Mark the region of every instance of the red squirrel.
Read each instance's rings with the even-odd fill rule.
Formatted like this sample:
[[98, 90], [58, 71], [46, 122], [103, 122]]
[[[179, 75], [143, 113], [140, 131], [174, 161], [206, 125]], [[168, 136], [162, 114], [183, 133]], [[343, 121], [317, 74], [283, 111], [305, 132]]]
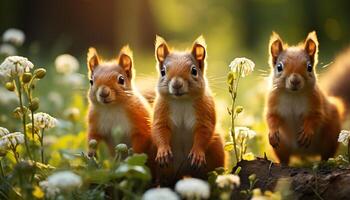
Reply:
[[175, 181], [183, 176], [206, 177], [207, 172], [211, 171], [218, 167], [224, 167], [225, 157], [222, 139], [215, 129], [216, 121], [215, 104], [205, 76], [205, 71], [207, 67], [206, 59], [207, 53], [205, 40], [202, 36], [194, 41], [191, 51], [181, 51], [171, 50], [163, 38], [157, 36], [155, 46], [156, 67], [159, 73], [159, 79], [157, 89], [157, 94], [154, 105], [154, 111], [152, 129], [152, 135], [153, 141], [157, 148], [156, 162], [163, 168], [157, 171], [171, 181]]
[[[90, 82], [90, 88], [88, 94], [89, 103], [88, 118], [88, 140], [94, 139], [98, 141], [102, 140], [105, 141], [111, 154], [114, 155], [115, 142], [111, 131], [118, 130], [121, 137], [120, 143], [124, 143], [133, 148], [134, 152], [139, 153], [150, 153], [151, 142], [151, 107], [147, 102], [138, 92], [134, 87], [133, 80], [135, 75], [133, 70], [134, 66], [132, 52], [128, 46], [124, 46], [121, 50], [117, 58], [111, 61], [106, 62], [101, 60], [97, 52], [94, 48], [90, 48], [88, 53], [87, 60]], [[89, 151], [90, 156], [96, 155], [94, 150], [90, 148]]]
[[328, 93], [328, 94], [336, 97], [341, 99], [343, 101], [345, 108], [344, 112], [347, 116], [349, 114], [350, 102], [350, 89], [349, 85], [350, 69], [350, 47], [346, 49], [338, 55], [337, 56], [333, 62], [327, 67], [327, 71], [323, 74], [322, 75], [321, 80], [322, 85], [321, 85]]
[[281, 163], [288, 164], [292, 155], [302, 156], [313, 155], [320, 155], [322, 160], [326, 160], [335, 155], [338, 145], [337, 139], [341, 128], [341, 117], [340, 108], [330, 100], [318, 86], [317, 77], [315, 70], [318, 60], [318, 40], [315, 32], [310, 32], [304, 42], [296, 46], [289, 46], [283, 43], [282, 39], [274, 32], [270, 38], [269, 51], [269, 63], [271, 67], [271, 74], [270, 79], [272, 84], [267, 98], [266, 113], [266, 119], [269, 131], [269, 141]]

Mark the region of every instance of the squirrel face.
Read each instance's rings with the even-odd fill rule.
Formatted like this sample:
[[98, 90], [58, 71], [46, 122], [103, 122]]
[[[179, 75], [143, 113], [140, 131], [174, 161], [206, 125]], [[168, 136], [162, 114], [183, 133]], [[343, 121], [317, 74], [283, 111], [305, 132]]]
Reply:
[[270, 54], [269, 63], [272, 69], [273, 89], [284, 89], [288, 91], [293, 92], [301, 91], [305, 88], [315, 87], [316, 81], [316, 74], [314, 69], [317, 64], [318, 43], [316, 33], [312, 32], [308, 34], [305, 42], [301, 43], [297, 46], [288, 47], [281, 39], [276, 33], [273, 33], [270, 40], [269, 50]]
[[89, 99], [93, 104], [106, 105], [111, 105], [120, 103], [125, 102], [125, 99], [129, 96], [132, 89], [132, 55], [131, 51], [127, 45], [121, 51], [118, 57], [115, 61], [107, 62], [102, 62], [99, 57], [96, 50], [93, 48], [89, 48], [87, 63], [88, 61], [88, 67], [90, 79]]
[[199, 37], [194, 43], [191, 52], [187, 51], [182, 52], [174, 51], [170, 51], [167, 44], [163, 38], [157, 36], [156, 40], [155, 53], [157, 61], [157, 68], [160, 75], [158, 85], [158, 92], [160, 95], [165, 96], [172, 98], [189, 98], [194, 97], [203, 93], [206, 86], [205, 72], [206, 58], [206, 46], [203, 36]]

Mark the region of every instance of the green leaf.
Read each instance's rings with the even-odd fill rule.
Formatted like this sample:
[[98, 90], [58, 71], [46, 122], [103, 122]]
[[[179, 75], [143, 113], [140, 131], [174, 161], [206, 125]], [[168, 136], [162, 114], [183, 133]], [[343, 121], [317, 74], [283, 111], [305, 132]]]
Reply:
[[132, 165], [137, 165], [137, 166], [141, 165], [142, 166], [143, 164], [144, 166], [147, 160], [147, 155], [145, 154], [135, 154], [131, 156], [126, 159], [126, 163]]

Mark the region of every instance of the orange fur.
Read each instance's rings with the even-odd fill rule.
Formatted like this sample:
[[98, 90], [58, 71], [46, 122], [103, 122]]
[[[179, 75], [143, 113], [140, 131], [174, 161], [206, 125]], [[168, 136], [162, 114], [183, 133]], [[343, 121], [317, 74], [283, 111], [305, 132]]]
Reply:
[[[321, 155], [322, 160], [327, 160], [329, 157], [334, 156], [338, 146], [337, 138], [341, 127], [341, 112], [318, 87], [315, 69], [317, 62], [318, 44], [315, 32], [310, 32], [304, 43], [301, 43], [297, 46], [287, 47], [275, 32], [270, 41], [270, 64], [272, 68], [271, 77], [272, 87], [267, 97], [266, 118], [269, 130], [269, 140], [277, 156], [282, 163], [289, 163], [290, 156], [295, 155], [301, 156], [310, 155]], [[309, 72], [310, 66], [312, 70]], [[282, 71], [278, 70], [282, 67]]]
[[[116, 142], [112, 135], [113, 129], [120, 128], [120, 131], [121, 143], [126, 143], [131, 146], [136, 153], [146, 153], [149, 157], [149, 164], [152, 165], [154, 158], [154, 153], [152, 152], [151, 127], [151, 108], [147, 102], [137, 91], [133, 85], [133, 75], [134, 75], [132, 55], [130, 48], [126, 46], [121, 51], [118, 57], [115, 61], [107, 62], [103, 62], [100, 60], [96, 50], [91, 47], [88, 54], [88, 64], [89, 74], [91, 81], [91, 86], [89, 90], [89, 94], [88, 131], [88, 140], [95, 139], [98, 141], [105, 141], [112, 155], [114, 155]], [[91, 149], [89, 149], [89, 154], [94, 156], [95, 152]]]
[[170, 184], [185, 176], [189, 176], [205, 178], [208, 172], [213, 170], [218, 167], [224, 167], [225, 157], [222, 140], [219, 134], [215, 132], [216, 121], [214, 100], [212, 96], [205, 77], [206, 57], [206, 45], [203, 37], [198, 38], [193, 45], [192, 51], [170, 51], [164, 39], [157, 36], [155, 53], [156, 51], [157, 68], [161, 75], [158, 84], [158, 90], [157, 97], [154, 104], [154, 112], [152, 128], [152, 136], [154, 142], [157, 147], [157, 154], [156, 161], [162, 166], [158, 171], [158, 178], [164, 184]]

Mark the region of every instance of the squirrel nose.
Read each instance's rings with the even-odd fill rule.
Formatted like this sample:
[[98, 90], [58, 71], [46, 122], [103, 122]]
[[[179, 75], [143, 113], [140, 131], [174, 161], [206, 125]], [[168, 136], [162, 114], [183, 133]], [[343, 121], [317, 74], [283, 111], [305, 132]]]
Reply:
[[110, 94], [110, 90], [104, 87], [103, 89], [102, 87], [102, 91], [101, 89], [99, 96], [103, 98], [108, 97]]
[[183, 82], [176, 80], [172, 85], [173, 89], [179, 89], [183, 87]]
[[301, 81], [297, 78], [295, 77], [294, 79], [293, 77], [290, 81], [290, 83], [294, 86], [295, 86], [299, 85]]

